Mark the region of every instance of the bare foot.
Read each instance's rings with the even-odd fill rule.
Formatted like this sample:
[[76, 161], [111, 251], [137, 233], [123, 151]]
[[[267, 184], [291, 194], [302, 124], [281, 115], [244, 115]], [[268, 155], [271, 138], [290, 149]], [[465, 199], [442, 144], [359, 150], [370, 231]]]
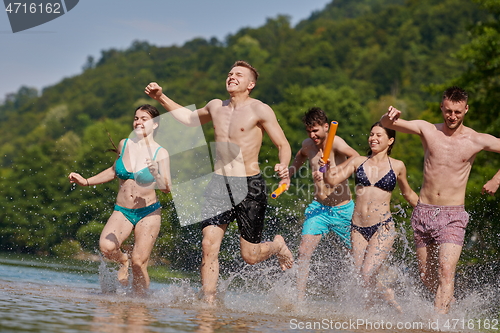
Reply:
[[293, 264], [293, 256], [291, 252], [288, 248], [282, 236], [280, 235], [276, 235], [274, 239], [274, 242], [279, 246], [279, 250], [277, 254], [276, 255], [278, 259], [281, 269], [284, 270], [292, 268]]
[[127, 261], [121, 264], [117, 274], [118, 276], [118, 281], [124, 286], [128, 286], [129, 280], [128, 282], [129, 274], [129, 262], [127, 258]]

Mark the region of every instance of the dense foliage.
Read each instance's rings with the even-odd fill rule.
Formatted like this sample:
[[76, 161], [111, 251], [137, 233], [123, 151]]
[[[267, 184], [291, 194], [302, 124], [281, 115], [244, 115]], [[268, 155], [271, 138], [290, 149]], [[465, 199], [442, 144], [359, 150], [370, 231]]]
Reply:
[[[392, 104], [404, 111], [404, 118], [440, 121], [439, 102], [441, 89], [451, 84], [459, 84], [470, 91], [472, 107], [465, 122], [477, 130], [499, 136], [500, 123], [496, 113], [500, 99], [500, 50], [500, 5], [494, 0], [419, 0], [336, 0], [293, 28], [285, 15], [270, 19], [262, 27], [242, 29], [222, 40], [193, 39], [182, 46], [159, 47], [144, 41], [134, 41], [127, 50], [105, 49], [98, 60], [89, 57], [80, 75], [66, 79], [40, 92], [26, 86], [6, 97], [0, 108], [0, 162], [0, 195], [2, 202], [0, 213], [0, 250], [62, 255], [82, 249], [94, 252], [100, 231], [112, 210], [117, 188], [117, 182], [86, 188], [71, 186], [66, 179], [69, 172], [74, 171], [90, 176], [110, 166], [115, 158], [107, 132], [116, 143], [130, 132], [134, 107], [153, 102], [142, 91], [150, 81], [158, 81], [169, 96], [180, 104], [202, 106], [212, 98], [227, 98], [224, 82], [227, 71], [235, 60], [245, 59], [258, 68], [261, 76], [252, 96], [272, 105], [295, 154], [306, 135], [300, 117], [310, 107], [319, 106], [340, 123], [337, 133], [364, 155], [368, 129]], [[472, 216], [464, 259], [490, 260], [498, 256], [500, 228], [497, 199], [480, 197], [481, 186], [500, 168], [497, 154], [479, 153], [468, 187], [467, 204]], [[164, 258], [175, 268], [192, 269], [198, 265], [200, 256], [200, 233], [198, 225], [180, 227], [170, 195], [162, 195], [163, 217], [162, 231], [155, 250], [158, 258]], [[304, 207], [312, 199], [310, 174], [304, 169], [300, 177], [294, 178], [289, 192], [270, 204], [268, 234], [278, 231], [286, 233], [295, 251]], [[407, 164], [411, 186], [418, 192], [422, 177], [422, 149], [418, 138], [399, 134], [394, 156]], [[277, 151], [267, 137], [261, 151], [262, 169], [277, 163]], [[404, 214], [398, 214], [397, 221], [408, 221], [408, 205], [396, 194], [393, 205], [402, 205]], [[237, 248], [237, 237], [228, 237], [223, 245], [229, 258]], [[204, 125], [206, 141], [213, 141], [213, 129]], [[276, 186], [277, 180], [269, 174], [266, 180], [270, 189]]]

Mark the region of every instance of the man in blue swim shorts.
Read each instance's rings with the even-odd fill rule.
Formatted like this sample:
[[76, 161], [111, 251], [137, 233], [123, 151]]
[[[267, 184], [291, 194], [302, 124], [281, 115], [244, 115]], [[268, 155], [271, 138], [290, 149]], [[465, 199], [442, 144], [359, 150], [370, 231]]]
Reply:
[[[333, 231], [347, 248], [351, 248], [350, 239], [350, 227], [354, 206], [347, 180], [333, 188], [325, 184], [323, 180], [315, 181], [314, 200], [305, 210], [305, 221], [303, 225], [301, 242], [299, 247], [298, 260], [298, 275], [297, 282], [298, 296], [300, 300], [304, 299], [309, 272], [310, 260], [322, 237]], [[304, 116], [302, 120], [309, 137], [302, 142], [302, 146], [296, 155], [292, 165], [289, 169], [290, 176], [296, 174], [301, 166], [308, 160], [312, 172], [319, 172], [318, 160], [322, 157], [328, 135], [329, 123], [324, 111], [316, 107], [310, 109]], [[341, 138], [336, 135], [330, 154], [330, 165], [337, 165], [351, 158], [359, 156], [360, 155]]]

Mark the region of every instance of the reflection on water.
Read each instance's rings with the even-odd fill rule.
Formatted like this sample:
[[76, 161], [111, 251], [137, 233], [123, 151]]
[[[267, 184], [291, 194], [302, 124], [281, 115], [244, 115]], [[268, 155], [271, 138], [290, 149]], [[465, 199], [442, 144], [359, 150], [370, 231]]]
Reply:
[[154, 320], [150, 314], [148, 309], [144, 304], [127, 301], [118, 303], [102, 302], [97, 305], [90, 328], [90, 332], [102, 332], [111, 333], [126, 332], [143, 333], [150, 332], [148, 327]]
[[[275, 262], [241, 267], [221, 281], [220, 306], [210, 307], [198, 300], [199, 285], [197, 281], [181, 280], [171, 284], [151, 283], [151, 295], [147, 298], [134, 298], [122, 288], [111, 294], [102, 294], [97, 265], [92, 268], [78, 270], [67, 265], [51, 264], [50, 270], [40, 262], [18, 261], [0, 256], [0, 332], [198, 332], [202, 333], [219, 332], [279, 332], [302, 331], [357, 332], [433, 332], [438, 326], [441, 330], [458, 332], [477, 331], [500, 331], [498, 316], [500, 293], [497, 277], [486, 278], [471, 274], [460, 277], [456, 303], [447, 317], [436, 317], [433, 313], [432, 298], [425, 295], [411, 270], [403, 264], [393, 265], [387, 281], [393, 284], [405, 314], [399, 314], [387, 304], [379, 304], [370, 310], [363, 307], [363, 293], [354, 280], [346, 263], [330, 255], [330, 260], [317, 261], [312, 267], [308, 301], [304, 303], [297, 303], [294, 285], [296, 268], [282, 273]], [[487, 272], [498, 272], [497, 268], [488, 268]], [[318, 255], [324, 256], [320, 247]]]

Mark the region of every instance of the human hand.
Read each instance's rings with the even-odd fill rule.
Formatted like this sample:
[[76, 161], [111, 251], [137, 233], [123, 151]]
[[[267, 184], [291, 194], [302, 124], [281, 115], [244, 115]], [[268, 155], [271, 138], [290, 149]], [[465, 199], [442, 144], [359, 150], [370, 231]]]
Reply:
[[68, 177], [69, 180], [71, 184], [75, 183], [81, 186], [87, 186], [88, 184], [88, 180], [79, 174], [74, 172], [71, 172]]
[[163, 95], [162, 88], [163, 87], [159, 86], [156, 82], [151, 82], [151, 83], [147, 85], [145, 89], [145, 93], [150, 97], [156, 100], [157, 100]]
[[322, 150], [323, 149], [319, 149], [319, 153], [321, 154], [321, 158], [319, 158], [318, 163], [319, 166], [321, 170], [325, 169], [325, 170], [329, 168], [330, 162], [330, 160], [324, 161], [324, 156]]
[[319, 182], [323, 181], [323, 172], [319, 171], [313, 171], [312, 175], [314, 182]]
[[159, 169], [158, 162], [156, 161], [152, 161], [151, 159], [147, 158], [146, 160], [146, 164], [150, 172], [153, 176], [156, 179], [159, 174]]
[[500, 185], [500, 182], [494, 179], [491, 179], [484, 185], [482, 189], [481, 194], [490, 194], [488, 195], [494, 196]]
[[397, 109], [392, 106], [391, 105], [388, 109], [388, 111], [386, 114], [386, 115], [392, 122], [396, 122], [400, 117], [401, 115], [401, 111]]
[[274, 170], [274, 171], [278, 173], [278, 175], [282, 180], [285, 179], [289, 179], [289, 173], [288, 166], [283, 164], [278, 163], [278, 164], [275, 165]]

